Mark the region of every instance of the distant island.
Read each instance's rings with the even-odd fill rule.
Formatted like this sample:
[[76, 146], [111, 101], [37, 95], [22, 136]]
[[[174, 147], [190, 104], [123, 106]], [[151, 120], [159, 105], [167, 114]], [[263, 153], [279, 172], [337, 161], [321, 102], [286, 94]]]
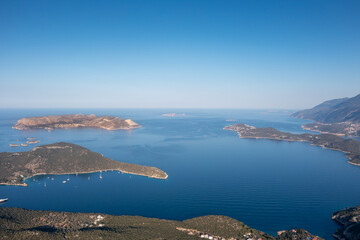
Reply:
[[360, 206], [349, 208], [334, 213], [332, 217], [332, 219], [336, 221], [343, 226], [342, 227], [342, 228], [337, 231], [334, 235], [335, 238], [340, 240], [347, 239], [360, 239]]
[[110, 170], [114, 170], [130, 174], [146, 176], [152, 178], [165, 179], [169, 176], [165, 172], [155, 167], [142, 166], [140, 165], [120, 162], [107, 158], [100, 154], [75, 144], [60, 142], [60, 143], [38, 146], [29, 151], [12, 153], [6, 152], [0, 153], [0, 184], [7, 185], [19, 185], [26, 186], [25, 179], [38, 175], [52, 174], [56, 174], [60, 175], [65, 174], [88, 173]]
[[313, 145], [321, 146], [321, 147], [335, 150], [344, 152], [349, 159], [349, 163], [360, 166], [360, 142], [353, 139], [347, 139], [331, 134], [311, 134], [307, 133], [301, 134], [294, 134], [286, 132], [282, 132], [270, 127], [264, 128], [258, 128], [245, 124], [240, 123], [224, 127], [225, 130], [229, 130], [236, 131], [240, 138], [261, 138], [278, 140], [289, 141], [293, 141], [308, 142]]
[[279, 236], [274, 237], [265, 233], [249, 227], [241, 222], [231, 218], [223, 216], [213, 215], [194, 218], [182, 221], [176, 221], [142, 217], [138, 216], [118, 216], [95, 213], [78, 213], [47, 211], [29, 210], [17, 208], [0, 208], [0, 236], [4, 239], [13, 239], [16, 235], [16, 239], [35, 239], [53, 239], [169, 239], [188, 240], [211, 239], [223, 240], [236, 239], [288, 240], [321, 240], [321, 238], [313, 235], [302, 229], [294, 229], [286, 231], [278, 231]]
[[13, 128], [20, 130], [34, 129], [38, 128], [43, 129], [68, 128], [90, 127], [93, 128], [100, 128], [108, 130], [129, 129], [137, 128], [141, 126], [130, 119], [121, 119], [117, 117], [110, 116], [106, 116], [98, 117], [93, 114], [88, 115], [80, 114], [76, 114], [72, 115], [61, 115], [53, 116], [37, 117], [23, 118], [19, 120]]
[[160, 115], [162, 116], [171, 117], [180, 116], [184, 116], [187, 114], [183, 113], [168, 113]]
[[360, 94], [356, 96], [351, 98], [345, 98], [330, 100], [323, 103], [314, 107], [314, 108], [301, 111], [292, 114], [293, 117], [303, 119], [312, 120], [317, 122], [303, 125], [303, 128], [307, 130], [316, 131], [323, 133], [330, 133], [345, 136], [360, 136]]

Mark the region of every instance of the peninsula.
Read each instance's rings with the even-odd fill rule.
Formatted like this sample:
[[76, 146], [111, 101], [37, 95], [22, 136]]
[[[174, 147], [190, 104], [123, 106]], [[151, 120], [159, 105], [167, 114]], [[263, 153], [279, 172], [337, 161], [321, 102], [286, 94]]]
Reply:
[[347, 136], [360, 136], [360, 94], [356, 96], [351, 98], [332, 99], [332, 100], [326, 101], [318, 105], [311, 109], [303, 110], [292, 114], [293, 117], [303, 119], [312, 120], [316, 123], [310, 123], [303, 125], [303, 129], [325, 133], [330, 133], [338, 135]]
[[229, 130], [236, 131], [240, 138], [261, 138], [278, 140], [289, 141], [293, 141], [308, 142], [313, 145], [321, 146], [321, 147], [335, 150], [344, 152], [349, 159], [349, 163], [360, 166], [360, 142], [353, 139], [347, 139], [331, 134], [311, 134], [307, 133], [301, 134], [294, 134], [286, 132], [282, 132], [270, 127], [264, 128], [258, 128], [245, 124], [240, 123], [224, 127], [225, 130]]
[[108, 130], [129, 129], [137, 128], [141, 126], [130, 119], [121, 119], [117, 117], [110, 116], [106, 116], [98, 117], [93, 114], [88, 115], [80, 114], [76, 114], [72, 115], [61, 115], [53, 116], [37, 117], [23, 118], [19, 120], [13, 128], [20, 130], [34, 129], [38, 128], [43, 129], [68, 128], [90, 127], [91, 128], [100, 128]]
[[279, 231], [279, 236], [275, 237], [265, 233], [249, 227], [243, 223], [231, 218], [225, 216], [213, 215], [194, 218], [182, 221], [176, 221], [142, 217], [138, 216], [118, 216], [96, 213], [78, 213], [47, 211], [29, 210], [17, 208], [0, 208], [0, 236], [5, 239], [79, 239], [167, 239], [188, 240], [211, 239], [223, 240], [246, 239], [279, 240], [321, 240], [321, 238], [313, 235], [302, 229], [294, 229], [286, 231]]
[[27, 186], [24, 180], [37, 175], [54, 174], [62, 175], [65, 174], [88, 173], [101, 171], [112, 170], [130, 174], [146, 176], [152, 178], [165, 179], [169, 176], [165, 172], [155, 167], [144, 166], [116, 161], [105, 157], [101, 154], [97, 153], [78, 145], [63, 142], [53, 144], [38, 146], [29, 151], [12, 153], [6, 152], [0, 153], [0, 184], [7, 185], [18, 185]]

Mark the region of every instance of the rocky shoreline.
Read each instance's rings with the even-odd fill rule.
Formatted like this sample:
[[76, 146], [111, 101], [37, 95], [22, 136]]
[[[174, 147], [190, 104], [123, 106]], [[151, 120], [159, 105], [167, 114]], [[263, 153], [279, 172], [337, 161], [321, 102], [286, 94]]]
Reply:
[[353, 240], [360, 239], [360, 206], [356, 206], [358, 207], [347, 208], [343, 210], [333, 213], [332, 219], [339, 223], [339, 224], [343, 226], [335, 232], [333, 236], [337, 239], [340, 240], [349, 240], [347, 239]]

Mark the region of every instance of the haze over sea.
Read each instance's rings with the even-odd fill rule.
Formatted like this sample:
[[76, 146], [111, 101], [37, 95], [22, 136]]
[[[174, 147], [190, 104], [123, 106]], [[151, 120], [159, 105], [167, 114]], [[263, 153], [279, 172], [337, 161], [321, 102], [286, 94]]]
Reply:
[[[278, 141], [261, 139], [240, 139], [235, 132], [223, 130], [224, 126], [240, 122], [259, 127], [274, 127], [281, 131], [296, 133], [306, 132], [301, 127], [306, 121], [292, 118], [288, 115], [293, 111], [243, 110], [176, 109], [177, 113], [186, 113], [186, 116], [165, 117], [160, 114], [174, 112], [169, 109], [26, 109], [1, 109], [0, 114], [0, 151], [26, 151], [38, 145], [63, 141], [81, 145], [115, 160], [157, 167], [167, 172], [170, 177], [166, 180], [160, 180], [114, 172], [105, 172], [92, 174], [53, 176], [39, 176], [27, 180], [29, 187], [11, 186], [0, 186], [0, 198], [9, 198], [8, 202], [2, 205], [8, 207], [19, 207], [31, 209], [82, 212], [99, 212], [120, 215], [139, 215], [147, 217], [182, 220], [203, 215], [216, 214], [225, 215], [239, 220], [252, 227], [274, 235], [279, 230], [294, 228], [303, 228], [326, 239], [332, 239], [331, 235], [339, 226], [331, 220], [332, 212], [348, 207], [359, 205], [360, 191], [360, 167], [349, 165], [343, 153], [310, 145], [306, 143]], [[121, 118], [130, 118], [141, 125], [141, 128], [129, 131], [109, 131], [98, 129], [60, 129], [49, 132], [45, 130], [20, 131], [10, 128], [22, 117], [54, 115], [76, 113], [117, 116]], [[10, 148], [8, 144], [25, 142], [28, 137], [39, 139], [40, 143], [25, 147]], [[237, 122], [228, 122], [227, 119], [235, 119]]]

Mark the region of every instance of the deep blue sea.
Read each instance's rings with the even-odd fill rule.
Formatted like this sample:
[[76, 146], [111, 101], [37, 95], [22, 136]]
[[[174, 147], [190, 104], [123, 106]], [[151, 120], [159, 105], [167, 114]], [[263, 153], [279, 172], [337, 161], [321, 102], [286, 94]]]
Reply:
[[[1, 109], [0, 114], [0, 151], [26, 151], [37, 145], [52, 143], [62, 141], [78, 144], [100, 153], [107, 157], [120, 161], [158, 167], [168, 173], [169, 179], [161, 180], [113, 172], [103, 172], [100, 180], [100, 173], [78, 175], [46, 176], [35, 177], [27, 180], [29, 187], [13, 186], [0, 186], [0, 198], [10, 198], [4, 207], [20, 207], [30, 209], [81, 212], [99, 212], [120, 215], [137, 215], [168, 219], [181, 220], [204, 215], [215, 214], [226, 215], [241, 221], [254, 228], [276, 235], [276, 231], [291, 228], [303, 228], [326, 239], [332, 239], [331, 235], [339, 226], [331, 220], [332, 212], [348, 207], [360, 205], [360, 167], [349, 164], [343, 153], [310, 145], [306, 143], [255, 139], [240, 139], [235, 132], [223, 130], [224, 126], [240, 122], [259, 127], [273, 127], [279, 130], [297, 133], [305, 132], [300, 126], [307, 121], [290, 118], [291, 111], [245, 110], [153, 109], [53, 109], [11, 110]], [[45, 130], [20, 131], [10, 128], [22, 117], [54, 115], [77, 113], [117, 116], [121, 118], [130, 118], [141, 125], [140, 129], [111, 131], [96, 129], [62, 129], [49, 132]], [[29, 137], [34, 137], [42, 141], [30, 147], [9, 147], [9, 143], [22, 143]], [[160, 114], [173, 112], [186, 113], [186, 116], [164, 117]], [[233, 118], [237, 122], [226, 122]], [[69, 177], [69, 181], [62, 183]]]

